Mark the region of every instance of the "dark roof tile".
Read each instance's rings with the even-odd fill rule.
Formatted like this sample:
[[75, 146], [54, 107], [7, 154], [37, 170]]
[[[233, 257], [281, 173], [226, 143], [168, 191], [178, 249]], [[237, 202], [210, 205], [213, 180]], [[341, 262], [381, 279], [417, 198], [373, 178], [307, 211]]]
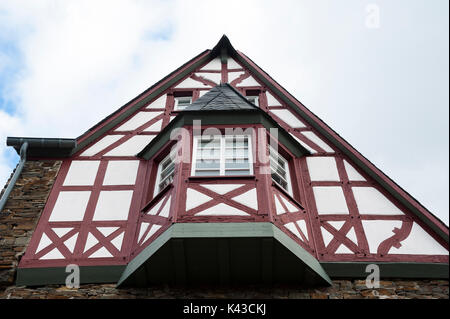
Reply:
[[204, 95], [199, 98], [183, 111], [188, 111], [229, 110], [256, 110], [258, 109], [255, 105], [250, 102], [240, 93], [227, 83], [221, 84], [213, 88]]

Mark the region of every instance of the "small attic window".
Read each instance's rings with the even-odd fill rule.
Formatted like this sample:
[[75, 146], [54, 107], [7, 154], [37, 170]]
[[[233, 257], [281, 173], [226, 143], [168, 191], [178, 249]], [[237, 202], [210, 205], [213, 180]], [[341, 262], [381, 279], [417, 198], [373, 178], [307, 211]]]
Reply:
[[259, 106], [259, 97], [260, 91], [258, 90], [247, 90], [245, 93], [247, 100], [257, 106]]
[[192, 97], [190, 96], [182, 96], [178, 97], [174, 97], [175, 102], [174, 105], [174, 110], [177, 111], [183, 110], [192, 103]]
[[258, 101], [259, 97], [257, 96], [247, 96], [247, 98], [246, 96], [247, 100], [257, 106], [259, 106]]

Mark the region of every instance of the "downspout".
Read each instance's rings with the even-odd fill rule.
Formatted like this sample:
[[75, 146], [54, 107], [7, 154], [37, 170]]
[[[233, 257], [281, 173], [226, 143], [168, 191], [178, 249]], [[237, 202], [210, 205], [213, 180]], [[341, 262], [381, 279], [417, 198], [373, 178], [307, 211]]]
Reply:
[[21, 147], [20, 150], [20, 160], [18, 165], [0, 201], [0, 213], [1, 213], [7, 201], [9, 196], [15, 185], [22, 171], [26, 161], [26, 157], [28, 145], [28, 142], [24, 142]]

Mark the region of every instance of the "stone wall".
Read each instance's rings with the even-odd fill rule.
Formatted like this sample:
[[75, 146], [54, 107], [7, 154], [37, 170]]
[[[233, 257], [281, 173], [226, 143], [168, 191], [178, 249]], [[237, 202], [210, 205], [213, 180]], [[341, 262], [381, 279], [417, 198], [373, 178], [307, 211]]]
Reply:
[[[4, 208], [0, 213], [0, 292], [6, 287], [13, 284], [15, 280], [16, 268], [20, 259], [23, 255], [43, 209], [48, 197], [61, 164], [61, 161], [27, 161], [17, 182]], [[3, 194], [9, 181], [0, 193]]]
[[116, 289], [114, 284], [92, 285], [83, 285], [78, 289], [71, 289], [64, 286], [49, 286], [33, 288], [10, 286], [0, 293], [0, 298], [11, 299], [19, 298], [46, 299], [73, 299], [77, 298], [102, 299], [118, 298], [123, 299], [148, 298], [179, 298], [183, 299], [220, 298], [247, 299], [265, 299], [269, 298], [296, 299], [408, 299], [416, 298], [425, 299], [448, 299], [449, 291], [448, 281], [433, 280], [409, 281], [402, 280], [382, 281], [379, 289], [367, 289], [364, 280], [335, 280], [332, 287], [316, 289], [304, 289], [292, 287], [282, 287], [278, 286], [270, 287], [255, 286], [220, 288], [203, 287], [193, 288], [178, 288], [165, 286], [140, 289], [136, 288]]
[[398, 299], [409, 298], [439, 298], [448, 299], [449, 295], [448, 281], [430, 280], [400, 280], [382, 281], [380, 289], [368, 289], [363, 280], [335, 280], [332, 287], [316, 289], [303, 289], [299, 287], [265, 286], [253, 286], [220, 288], [214, 287], [180, 288], [164, 286], [141, 289], [132, 288], [126, 289], [116, 289], [114, 284], [88, 285], [83, 285], [78, 289], [70, 289], [60, 285], [53, 285], [31, 288], [15, 286], [15, 271], [21, 257], [24, 253], [47, 199], [60, 166], [61, 161], [27, 161], [21, 175], [4, 209], [0, 214], [0, 299], [17, 298], [36, 298], [40, 299], [53, 298], [239, 298], [252, 298], [329, 299], [382, 298]]

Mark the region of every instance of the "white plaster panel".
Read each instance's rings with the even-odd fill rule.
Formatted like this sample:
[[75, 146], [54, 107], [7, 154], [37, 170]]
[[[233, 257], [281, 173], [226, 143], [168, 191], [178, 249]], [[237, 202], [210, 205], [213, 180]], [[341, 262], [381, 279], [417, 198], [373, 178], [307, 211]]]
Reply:
[[186, 209], [187, 211], [199, 206], [211, 200], [212, 198], [191, 188], [187, 188], [186, 205]]
[[303, 135], [310, 140], [323, 149], [325, 152], [330, 153], [334, 153], [334, 151], [331, 147], [318, 137], [315, 133], [310, 131], [305, 131], [307, 132], [301, 132], [302, 136]]
[[159, 209], [164, 201], [164, 198], [162, 199], [147, 212], [148, 215], [156, 215]]
[[325, 247], [328, 246], [328, 245], [334, 237], [334, 236], [323, 227], [321, 227], [321, 230], [324, 243]]
[[299, 220], [296, 222], [306, 239], [309, 240], [308, 232], [307, 230], [307, 226], [305, 220]]
[[229, 57], [227, 60], [227, 69], [238, 69], [243, 67], [237, 62], [233, 59]]
[[88, 258], [104, 258], [113, 257], [113, 255], [104, 247], [101, 248], [89, 256]]
[[87, 156], [93, 156], [106, 148], [124, 136], [125, 135], [107, 135], [101, 139], [93, 145], [84, 151], [80, 156], [86, 157]]
[[72, 161], [70, 165], [69, 170], [63, 184], [65, 186], [89, 186], [93, 185], [96, 177], [100, 161]]
[[158, 216], [165, 217], [167, 218], [169, 216], [171, 204], [171, 196], [169, 196], [166, 202], [166, 203], [160, 212]]
[[228, 83], [230, 83], [236, 79], [238, 78], [246, 72], [243, 71], [238, 71], [234, 72], [228, 72]]
[[317, 153], [317, 151], [316, 151], [309, 146], [305, 143], [302, 141], [297, 137], [291, 133], [289, 132], [290, 135], [302, 146], [306, 149], [313, 154]]
[[260, 86], [260, 84], [251, 76], [249, 76], [236, 85], [236, 86], [241, 87], [251, 87]]
[[214, 206], [195, 214], [196, 216], [205, 215], [214, 216], [235, 215], [244, 216], [248, 216], [249, 214], [243, 211], [222, 203], [219, 204]]
[[449, 251], [438, 242], [419, 225], [417, 223], [413, 223], [411, 231], [408, 237], [400, 243], [402, 247], [398, 248], [392, 247], [389, 252], [389, 254], [397, 254], [438, 255], [448, 255]]
[[65, 259], [65, 258], [57, 248], [54, 248], [54, 249], [45, 255], [38, 259], [44, 260], [55, 259]]
[[352, 242], [356, 244], [358, 243], [356, 233], [354, 229], [354, 227], [352, 227], [348, 232], [346, 235], [346, 237], [352, 241]]
[[49, 246], [52, 242], [45, 233], [43, 233], [40, 240], [39, 244], [35, 252], [36, 253], [37, 253], [43, 249]]
[[251, 208], [255, 210], [258, 210], [258, 208], [257, 193], [255, 188], [252, 189], [242, 194], [232, 198], [235, 201], [246, 206]]
[[366, 181], [366, 179], [358, 173], [358, 171], [351, 165], [345, 160], [344, 159], [344, 164], [346, 172], [350, 181]]
[[300, 209], [292, 204], [286, 199], [282, 196], [280, 196], [282, 201], [283, 201], [283, 203], [286, 207], [288, 211], [289, 212], [293, 213], [294, 212], [298, 212]]
[[403, 212], [399, 209], [389, 200], [380, 192], [376, 188], [370, 187], [353, 187], [352, 189], [357, 205], [360, 214], [369, 214], [392, 215], [403, 215]]
[[345, 198], [343, 191], [341, 187], [327, 186], [319, 186], [313, 187], [314, 197], [315, 197], [317, 209], [319, 214], [347, 214], [349, 213]]
[[162, 113], [157, 111], [155, 112], [151, 111], [153, 112], [139, 112], [136, 114], [126, 122], [116, 129], [114, 130], [117, 131], [132, 131], [143, 125], [143, 124], [147, 123]]
[[136, 181], [137, 174], [139, 165], [139, 161], [131, 160], [126, 160], [122, 161], [120, 160], [118, 161], [109, 161], [107, 167], [104, 180], [102, 185], [134, 185]]
[[89, 191], [61, 191], [59, 194], [49, 220], [50, 222], [57, 221], [82, 221], [84, 216], [85, 211], [88, 203], [91, 192]]
[[296, 128], [301, 128], [306, 127], [304, 123], [297, 118], [292, 112], [286, 109], [272, 109], [270, 111], [291, 127]]
[[220, 84], [221, 80], [221, 73], [196, 73], [196, 75], [202, 77], [211, 81], [217, 84]]
[[163, 226], [157, 225], [152, 225], [149, 231], [143, 241], [144, 242], [146, 241], [162, 227]]
[[151, 109], [164, 108], [166, 107], [166, 103], [167, 95], [165, 94], [163, 95], [151, 103], [147, 106], [147, 109]]
[[78, 237], [78, 233], [77, 233], [71, 237], [65, 241], [64, 240], [64, 244], [71, 253], [75, 252], [74, 251], [75, 245]]
[[362, 223], [367, 241], [368, 241], [369, 249], [370, 253], [376, 254], [379, 245], [385, 240], [395, 235], [392, 231], [396, 228], [401, 228], [402, 222], [398, 220], [363, 220]]
[[94, 215], [93, 220], [126, 220], [128, 217], [133, 191], [129, 190], [121, 190], [119, 191], [101, 191], [99, 197], [97, 205], [95, 211]]
[[240, 187], [244, 185], [242, 184], [201, 184], [201, 186], [210, 190], [221, 195], [223, 195]]
[[201, 71], [211, 70], [220, 71], [222, 66], [221, 59], [219, 58], [214, 58], [208, 63], [199, 70], [203, 70]]
[[160, 131], [162, 126], [162, 120], [160, 120], [156, 122], [150, 126], [148, 128], [144, 129], [144, 133], [145, 132]]
[[131, 138], [115, 148], [104, 155], [106, 156], [134, 156], [140, 152], [156, 135], [136, 135]]
[[102, 232], [102, 235], [106, 237], [108, 236], [118, 229], [120, 227], [97, 227], [97, 229], [101, 234]]
[[52, 228], [52, 230], [56, 233], [59, 238], [61, 238], [66, 234], [74, 228], [70, 227], [65, 227], [63, 228]]
[[204, 95], [208, 92], [210, 91], [208, 90], [201, 90], [197, 91], [199, 92], [199, 97], [203, 96]]
[[344, 225], [345, 221], [327, 221], [331, 226], [337, 230], [340, 230], [343, 225]]
[[151, 223], [144, 222], [142, 223], [141, 224], [140, 230], [138, 238], [138, 242], [140, 241], [143, 235], [147, 229], [150, 224]]
[[89, 232], [85, 243], [85, 247], [83, 252], [85, 252], [87, 251], [94, 246], [99, 242], [95, 236], [90, 233]]
[[285, 224], [284, 226], [297, 237], [300, 239], [302, 239], [302, 238], [299, 232], [295, 226], [296, 225], [292, 222]]
[[277, 215], [280, 215], [286, 213], [286, 212], [278, 199], [278, 197], [274, 195], [275, 204]]
[[272, 93], [266, 92], [266, 96], [268, 105], [269, 107], [274, 106], [279, 106], [283, 105], [271, 94]]
[[339, 176], [335, 158], [333, 157], [308, 157], [306, 158], [311, 181], [341, 181]]
[[124, 236], [124, 232], [122, 233], [112, 240], [111, 243], [112, 244], [120, 251], [122, 246]]
[[203, 82], [197, 81], [195, 80], [189, 77], [190, 78], [187, 78], [175, 87], [176, 88], [200, 88], [211, 87], [211, 86], [201, 83]]
[[335, 253], [338, 254], [353, 254], [355, 253], [348, 248], [348, 247], [343, 244], [341, 244], [338, 248]]

